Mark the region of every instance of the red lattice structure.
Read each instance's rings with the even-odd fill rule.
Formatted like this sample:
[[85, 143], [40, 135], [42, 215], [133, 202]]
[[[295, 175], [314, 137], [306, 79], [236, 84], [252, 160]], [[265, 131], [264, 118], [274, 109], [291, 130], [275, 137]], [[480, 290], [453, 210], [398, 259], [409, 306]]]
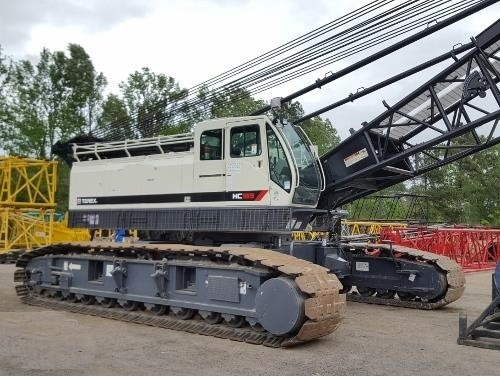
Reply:
[[463, 269], [471, 271], [489, 269], [495, 267], [495, 262], [500, 260], [500, 229], [468, 228], [418, 227], [420, 228], [409, 228], [403, 229], [399, 228], [383, 228], [380, 235], [380, 241], [391, 241], [398, 245], [402, 245], [446, 256], [451, 258], [461, 265]]

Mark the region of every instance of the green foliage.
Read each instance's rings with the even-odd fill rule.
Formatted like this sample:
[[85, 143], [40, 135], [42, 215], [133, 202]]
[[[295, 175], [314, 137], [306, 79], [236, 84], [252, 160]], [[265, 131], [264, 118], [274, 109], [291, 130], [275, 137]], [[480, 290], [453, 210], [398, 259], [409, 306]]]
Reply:
[[55, 210], [59, 212], [64, 212], [68, 209], [69, 195], [70, 171], [69, 166], [65, 163], [60, 162], [58, 165], [58, 169], [56, 189], [56, 201], [57, 205]]
[[[332, 148], [340, 143], [341, 139], [336, 130], [332, 125], [329, 119], [323, 119], [319, 116], [303, 121], [299, 124], [303, 129], [313, 144], [317, 146], [319, 154], [322, 155]], [[293, 122], [303, 117], [304, 113], [302, 106], [299, 102], [293, 102], [282, 105], [281, 109], [271, 116], [276, 116], [281, 119]]]
[[318, 116], [311, 119], [307, 120], [300, 124], [311, 141], [315, 145], [317, 145], [318, 149], [319, 155], [323, 155], [329, 150], [340, 143], [341, 139], [336, 130], [331, 123], [329, 119], [324, 120]]
[[[239, 89], [231, 90], [227, 89], [219, 93], [212, 93], [211, 104], [209, 112], [209, 117], [212, 118], [233, 117], [249, 115], [265, 105], [264, 101], [253, 98], [247, 90], [243, 89]], [[199, 94], [203, 96], [203, 93]]]
[[[2, 132], [12, 121], [13, 114], [10, 110], [8, 99], [8, 92], [10, 77], [11, 68], [10, 66], [11, 64], [8, 60], [4, 55], [0, 45], [0, 137], [2, 137]], [[4, 141], [0, 145], [0, 153], [2, 153], [4, 148]]]
[[[426, 196], [415, 200], [414, 210], [423, 212], [428, 210], [428, 221], [435, 223], [496, 226], [500, 226], [500, 191], [498, 187], [500, 180], [500, 145], [498, 145], [427, 173], [406, 183], [401, 183], [374, 194], [374, 196], [406, 192]], [[355, 202], [350, 209], [352, 213], [356, 212], [356, 218], [369, 218], [371, 213], [376, 211], [381, 212], [386, 208], [376, 208], [376, 201], [368, 199], [363, 202]], [[403, 201], [400, 201], [395, 209], [403, 213], [411, 206]], [[464, 138], [458, 142], [470, 144], [472, 140]]]
[[114, 94], [109, 94], [103, 103], [102, 108], [102, 112], [98, 120], [97, 128], [100, 134], [104, 135], [104, 137], [108, 137], [108, 135], [117, 134], [132, 138], [133, 136], [133, 132], [131, 128], [133, 121], [130, 117], [125, 103], [121, 98]]
[[[189, 130], [185, 123], [179, 124], [176, 117], [169, 107], [175, 102], [187, 97], [187, 89], [181, 89], [173, 77], [162, 74], [153, 73], [149, 68], [143, 67], [140, 72], [136, 71], [128, 76], [127, 80], [123, 82], [119, 85], [128, 114], [129, 118], [135, 118], [137, 122], [136, 126], [139, 138], [144, 137], [150, 137], [160, 134], [171, 134]], [[181, 116], [185, 111], [185, 108], [175, 108]]]
[[72, 89], [69, 95], [69, 99], [70, 113], [75, 113], [81, 120], [80, 127], [82, 131], [90, 132], [96, 125], [97, 119], [102, 107], [102, 93], [107, 83], [106, 79], [102, 73], [97, 73], [94, 68], [89, 56], [81, 46], [74, 44], [70, 44], [68, 48], [70, 55], [68, 59], [63, 59], [65, 84]]
[[96, 113], [99, 109], [103, 90], [106, 83], [103, 74], [97, 74], [94, 69], [89, 57], [81, 46], [70, 44], [68, 48], [69, 56], [60, 50], [53, 53], [46, 49], [41, 51], [38, 63], [33, 64], [28, 60], [22, 60], [11, 63], [6, 72], [8, 79], [3, 85], [7, 107], [6, 114], [1, 118], [8, 118], [3, 123], [0, 132], [3, 147], [9, 154], [30, 156], [38, 158], [48, 158], [50, 154], [50, 149], [57, 139], [66, 139], [77, 133], [90, 130], [95, 124]]
[[429, 172], [423, 178], [420, 187], [415, 187], [431, 196], [432, 208], [432, 213], [436, 220], [451, 223], [480, 224], [500, 226], [500, 191], [498, 187], [500, 179], [500, 146], [496, 146], [465, 158], [443, 168]]

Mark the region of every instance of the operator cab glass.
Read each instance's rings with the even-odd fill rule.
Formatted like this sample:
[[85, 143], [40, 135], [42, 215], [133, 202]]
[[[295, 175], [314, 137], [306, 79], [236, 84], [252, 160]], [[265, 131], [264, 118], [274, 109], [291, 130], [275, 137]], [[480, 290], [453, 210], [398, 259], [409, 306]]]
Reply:
[[284, 149], [275, 133], [271, 127], [267, 124], [266, 128], [268, 149], [270, 176], [271, 180], [287, 192], [291, 192], [292, 176], [289, 163], [286, 157]]
[[318, 166], [318, 162], [313, 152], [310, 147], [305, 135], [303, 134], [301, 129], [292, 125], [287, 123], [279, 129], [288, 141], [297, 166], [299, 180], [298, 187], [296, 187], [294, 195], [292, 199], [292, 203], [297, 204], [312, 205], [316, 205], [319, 199], [321, 188], [321, 176]]
[[296, 169], [298, 176], [298, 185], [295, 190], [291, 203], [306, 205], [316, 205], [319, 198], [321, 187], [321, 178], [317, 160], [309, 145], [308, 141], [300, 129], [290, 124], [285, 124], [275, 127], [279, 132], [287, 141], [289, 145], [289, 151], [293, 156], [294, 161], [288, 161], [285, 155], [283, 147], [279, 141], [271, 126], [267, 125], [267, 138], [269, 153], [270, 174], [271, 180], [277, 184], [287, 192], [291, 191], [291, 183], [292, 179], [291, 168]]

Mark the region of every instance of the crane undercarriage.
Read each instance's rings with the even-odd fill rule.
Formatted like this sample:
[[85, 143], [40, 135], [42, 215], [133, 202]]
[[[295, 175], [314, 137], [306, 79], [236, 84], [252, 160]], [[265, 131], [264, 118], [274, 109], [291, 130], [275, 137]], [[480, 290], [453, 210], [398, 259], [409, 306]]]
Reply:
[[[452, 302], [463, 294], [465, 280], [459, 266], [447, 258], [403, 247], [371, 244], [349, 244], [350, 256], [357, 272], [342, 278], [343, 286], [331, 270], [341, 277], [347, 271], [340, 262], [339, 252], [331, 247], [319, 247], [324, 251], [316, 253], [316, 257], [323, 257], [326, 268], [312, 262], [278, 252], [258, 248], [231, 246], [214, 247], [173, 244], [129, 244], [101, 242], [58, 244], [38, 249], [22, 256], [17, 263], [18, 269], [15, 274], [16, 292], [25, 303], [49, 308], [93, 315], [202, 334], [276, 347], [289, 346], [316, 339], [332, 332], [337, 328], [345, 312], [346, 293], [356, 284], [356, 291], [347, 295], [349, 300], [424, 309], [434, 309]], [[442, 286], [439, 295], [430, 297], [429, 293], [436, 294], [436, 278]], [[360, 286], [367, 279], [379, 283], [368, 282], [371, 287]], [[385, 284], [380, 277], [378, 273], [385, 275]]]

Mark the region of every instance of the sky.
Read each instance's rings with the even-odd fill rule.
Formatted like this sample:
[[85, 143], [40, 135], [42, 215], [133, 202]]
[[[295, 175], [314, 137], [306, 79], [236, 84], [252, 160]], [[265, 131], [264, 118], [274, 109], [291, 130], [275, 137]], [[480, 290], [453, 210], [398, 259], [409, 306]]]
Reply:
[[[64, 50], [69, 43], [77, 43], [84, 47], [91, 58], [97, 71], [103, 72], [108, 81], [108, 92], [118, 92], [118, 84], [134, 71], [146, 66], [156, 73], [163, 73], [173, 77], [184, 87], [188, 88], [257, 56], [337, 18], [367, 3], [367, 1], [349, 0], [152, 0], [0, 0], [0, 44], [5, 54], [15, 59], [27, 58], [35, 61], [43, 47], [53, 50]], [[500, 17], [500, 2], [443, 30], [420, 42], [305, 96], [298, 98], [307, 113], [327, 105], [362, 87], [366, 87], [449, 50], [458, 43], [465, 43]], [[361, 122], [370, 120], [383, 111], [382, 100], [393, 103], [423, 83], [433, 72], [428, 72], [396, 84], [384, 90], [325, 114], [334, 124], [342, 138], [347, 137], [349, 128], [359, 128]], [[359, 55], [320, 69], [302, 78], [260, 94], [260, 98], [268, 100], [276, 96], [285, 96], [360, 59]]]

